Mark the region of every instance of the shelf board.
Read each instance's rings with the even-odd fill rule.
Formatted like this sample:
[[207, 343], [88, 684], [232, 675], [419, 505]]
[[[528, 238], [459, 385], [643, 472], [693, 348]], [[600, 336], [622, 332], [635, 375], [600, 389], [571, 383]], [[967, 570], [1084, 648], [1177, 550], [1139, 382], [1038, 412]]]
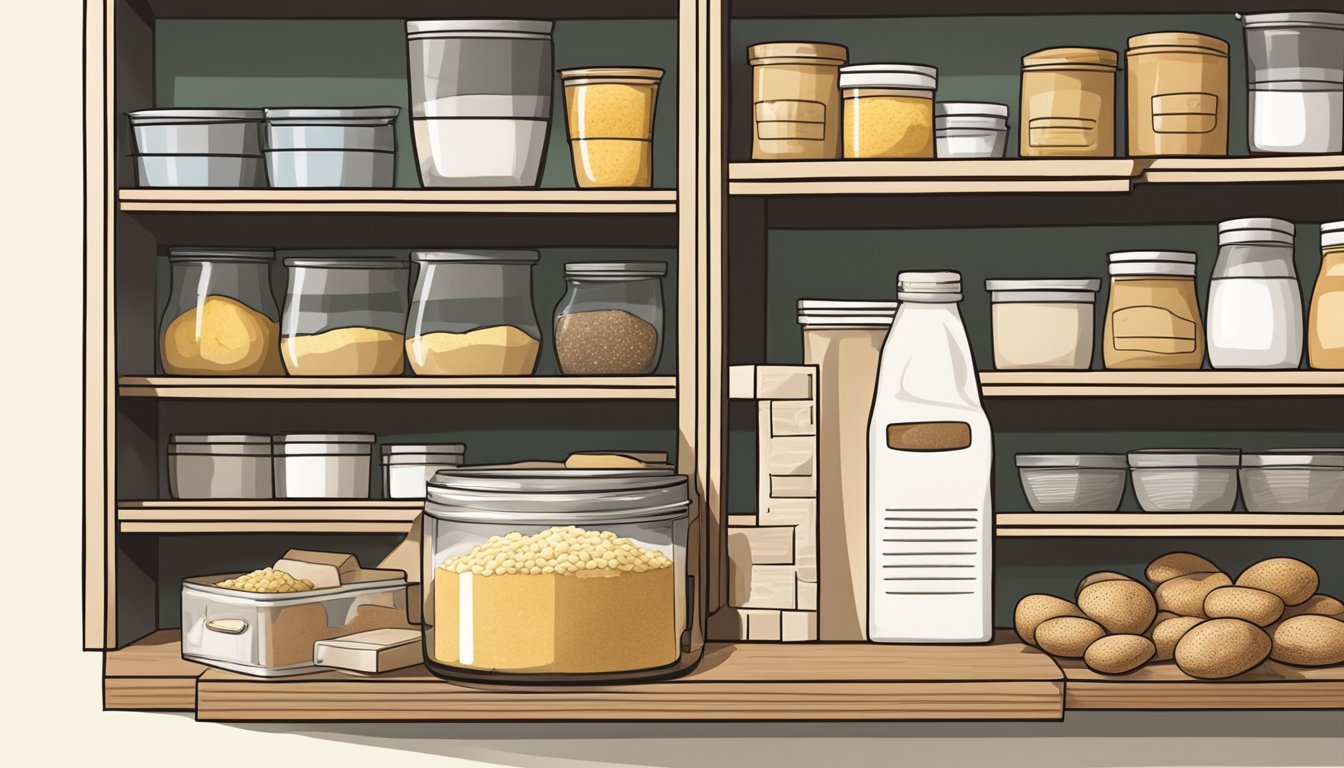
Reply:
[[368, 501], [305, 501], [265, 500], [261, 501], [126, 501], [118, 503], [117, 516], [120, 532], [125, 534], [210, 533], [407, 533], [423, 507], [423, 502], [418, 500]]
[[196, 708], [196, 680], [207, 668], [203, 665], [185, 660], [181, 657], [180, 631], [175, 630], [160, 630], [122, 649], [108, 652], [104, 656], [104, 708], [108, 710], [147, 710], [192, 711]]
[[196, 189], [154, 188], [150, 189], [122, 189], [118, 195], [120, 210], [130, 213], [263, 213], [270, 214], [325, 213], [360, 214], [675, 214], [677, 192], [672, 190], [597, 190], [543, 189], [507, 190], [485, 189], [459, 190], [430, 189], [318, 190], [259, 189]]
[[[731, 13], [734, 19], [759, 18], [812, 18], [1023, 15], [1056, 14], [1090, 14], [1206, 13], [1222, 11], [1231, 12], [1238, 7], [1235, 3], [1213, 4], [1206, 0], [1052, 0], [945, 0], [935, 3], [893, 3], [888, 0], [835, 0], [822, 4], [812, 0], [732, 0]], [[1301, 0], [1257, 0], [1254, 6], [1258, 12], [1294, 10], [1302, 6]]]
[[997, 537], [1030, 538], [1065, 537], [1208, 537], [1231, 538], [1344, 538], [1344, 514], [1263, 514], [1239, 512], [1204, 514], [1111, 512], [1089, 513], [1034, 513], [1000, 512], [995, 514], [995, 533]]
[[232, 0], [222, 3], [210, 3], [197, 0], [133, 0], [133, 4], [144, 6], [154, 18], [226, 19], [361, 19], [452, 18], [599, 19], [676, 18], [677, 6], [675, 0], [567, 0], [563, 3], [552, 0], [454, 0], [449, 10], [443, 0], [288, 0]]
[[1344, 182], [1344, 155], [1286, 156], [1266, 156], [1227, 158], [1161, 158], [1150, 161], [1141, 178], [1146, 183], [1259, 183], [1328, 182]]
[[1141, 171], [1140, 162], [1130, 159], [1042, 159], [952, 160], [921, 159], [917, 160], [762, 161], [731, 163], [729, 169], [730, 195], [846, 195], [996, 193], [1113, 193], [1130, 191], [1132, 179]]
[[1290, 666], [1270, 661], [1238, 677], [1222, 680], [1199, 680], [1186, 675], [1172, 662], [1154, 663], [1124, 675], [1104, 675], [1090, 670], [1079, 660], [1062, 659], [1057, 661], [1067, 678], [1065, 700], [1067, 709], [1142, 710], [1294, 709], [1344, 709], [1344, 665], [1312, 668]]
[[369, 400], [484, 400], [503, 401], [526, 400], [675, 400], [677, 387], [675, 376], [573, 377], [565, 376], [491, 377], [428, 377], [414, 376], [392, 377], [229, 377], [129, 376], [119, 379], [119, 394], [124, 397], [143, 397], [167, 399]]
[[986, 371], [979, 374], [984, 397], [1193, 397], [1216, 396], [1236, 397], [1257, 396], [1344, 396], [1344, 371], [1289, 370], [1269, 371], [1188, 370], [1184, 371]]

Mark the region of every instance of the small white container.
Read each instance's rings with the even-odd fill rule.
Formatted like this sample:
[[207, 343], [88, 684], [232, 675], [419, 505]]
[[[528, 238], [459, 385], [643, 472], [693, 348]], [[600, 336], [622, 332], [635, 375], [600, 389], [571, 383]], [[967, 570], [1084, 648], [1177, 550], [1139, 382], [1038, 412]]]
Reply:
[[1250, 218], [1225, 221], [1219, 224], [1219, 255], [1211, 280], [1206, 322], [1208, 358], [1212, 367], [1222, 369], [1297, 369], [1303, 350], [1303, 313], [1301, 291], [1294, 269], [1294, 224], [1285, 220], [1269, 218]]
[[1240, 477], [1246, 509], [1253, 513], [1344, 513], [1344, 452], [1315, 449], [1304, 449], [1299, 453], [1279, 451], [1244, 455]]
[[1095, 330], [1095, 298], [1101, 282], [1096, 279], [1044, 279], [1040, 280], [987, 280], [985, 289], [991, 293], [995, 368], [1003, 370], [1039, 369], [1069, 370], [1085, 370], [1090, 368], [1093, 354]]
[[368, 499], [370, 495], [370, 479], [372, 463], [372, 447], [376, 437], [371, 434], [291, 434], [276, 436], [274, 443], [274, 462], [275, 496], [279, 499]]
[[938, 102], [934, 108], [934, 118], [936, 153], [937, 158], [968, 159], [1001, 158], [1006, 155], [1009, 106], [1001, 104], [984, 102]]
[[1173, 449], [1149, 449], [1129, 452], [1128, 459], [1136, 496], [1145, 512], [1231, 512], [1235, 504], [1238, 487], [1238, 471], [1241, 461], [1240, 451], [1219, 449], [1201, 450]]
[[168, 475], [170, 496], [175, 499], [188, 500], [217, 499], [272, 499], [272, 441], [269, 435], [204, 434], [200, 435], [170, 435], [168, 449]]
[[408, 444], [382, 445], [381, 455], [384, 495], [390, 499], [425, 499], [427, 483], [437, 471], [463, 466], [465, 446], [459, 443], [444, 444]]
[[1036, 512], [1112, 512], [1119, 509], [1125, 488], [1127, 463], [1125, 454], [1018, 454], [1015, 459], [1021, 483], [1031, 509]]

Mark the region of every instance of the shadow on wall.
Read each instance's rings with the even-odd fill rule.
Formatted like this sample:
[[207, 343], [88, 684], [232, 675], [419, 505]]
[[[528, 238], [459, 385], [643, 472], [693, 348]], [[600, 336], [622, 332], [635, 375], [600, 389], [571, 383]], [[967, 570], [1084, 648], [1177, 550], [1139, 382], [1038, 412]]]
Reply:
[[1338, 766], [1344, 750], [1344, 737], [1322, 738], [1321, 734], [1344, 732], [1344, 713], [1334, 712], [1071, 712], [1064, 723], [729, 723], [673, 724], [651, 723], [571, 724], [567, 723], [272, 724], [230, 726], [259, 733], [288, 733], [339, 742], [476, 761], [484, 765], [524, 768], [564, 768], [583, 766], [704, 767], [713, 765], [827, 768], [831, 766], [872, 765], [1062, 768], [1119, 768], [1123, 766]]

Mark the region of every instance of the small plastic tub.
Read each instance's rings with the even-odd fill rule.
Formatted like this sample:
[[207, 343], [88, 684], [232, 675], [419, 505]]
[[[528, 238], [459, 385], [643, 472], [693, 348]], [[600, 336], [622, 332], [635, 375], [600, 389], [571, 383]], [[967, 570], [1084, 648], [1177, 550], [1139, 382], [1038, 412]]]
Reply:
[[197, 435], [170, 435], [168, 449], [168, 475], [170, 496], [175, 499], [190, 500], [215, 499], [273, 499], [272, 478], [272, 441], [270, 435], [201, 434]]
[[649, 188], [652, 184], [652, 152], [655, 106], [663, 70], [655, 68], [605, 67], [560, 70], [565, 96], [568, 134], [576, 180], [579, 188]]
[[1147, 512], [1231, 512], [1236, 502], [1241, 454], [1237, 449], [1147, 449], [1129, 452], [1128, 459], [1136, 495], [1140, 505]]
[[382, 446], [381, 453], [384, 493], [388, 499], [425, 499], [427, 483], [438, 470], [461, 467], [464, 462], [465, 445], [459, 443], [441, 444], [390, 444]]
[[1095, 317], [1095, 297], [1101, 283], [1096, 279], [1042, 279], [1038, 280], [987, 280], [985, 289], [991, 293], [995, 368], [1003, 370], [1036, 369], [1089, 370], [1093, 356]]
[[128, 113], [134, 139], [138, 186], [146, 187], [186, 187], [257, 188], [266, 186], [260, 142], [263, 111], [251, 109], [150, 109]]
[[356, 108], [290, 108], [265, 110], [266, 128], [266, 164], [271, 186], [283, 188], [385, 188], [394, 186], [396, 141], [395, 122], [400, 112], [398, 107], [360, 107]]
[[1244, 455], [1240, 475], [1244, 501], [1249, 513], [1344, 513], [1344, 450], [1302, 449], [1298, 451], [1278, 451]]
[[1118, 510], [1122, 500], [1126, 481], [1127, 460], [1125, 454], [1020, 454], [1015, 458], [1020, 480], [1030, 507], [1036, 512], [1105, 512]]
[[838, 81], [843, 103], [843, 157], [849, 158], [934, 158], [933, 101], [937, 83], [937, 68], [915, 64], [868, 64], [841, 67]]
[[974, 159], [1001, 158], [1006, 155], [1009, 106], [1001, 104], [982, 102], [939, 102], [934, 105], [934, 126], [937, 157], [947, 159]]
[[274, 468], [275, 498], [280, 499], [308, 499], [329, 498], [370, 499], [370, 484], [372, 449], [375, 438], [373, 434], [289, 434], [276, 436], [274, 443]]

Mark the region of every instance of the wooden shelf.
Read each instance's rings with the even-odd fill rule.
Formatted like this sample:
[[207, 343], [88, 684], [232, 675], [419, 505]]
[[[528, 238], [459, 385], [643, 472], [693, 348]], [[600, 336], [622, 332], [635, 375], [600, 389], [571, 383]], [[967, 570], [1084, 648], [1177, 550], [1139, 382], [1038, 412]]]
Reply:
[[131, 5], [143, 7], [155, 18], [228, 19], [356, 19], [459, 18], [594, 19], [676, 18], [676, 0], [567, 0], [563, 3], [552, 0], [454, 0], [449, 11], [442, 0], [286, 0], [231, 0], [219, 3], [206, 3], [199, 0], [133, 0]]
[[983, 396], [988, 397], [1176, 397], [1211, 396], [1241, 397], [1252, 396], [1344, 396], [1344, 371], [1293, 370], [1289, 371], [1238, 371], [1193, 370], [1189, 371], [988, 371], [979, 373]]
[[1106, 513], [1034, 513], [1000, 512], [995, 514], [995, 534], [999, 537], [1029, 538], [1064, 537], [1207, 537], [1232, 538], [1344, 538], [1344, 514], [1258, 514], [1241, 512], [1202, 514], [1110, 512]]
[[372, 501], [269, 501], [126, 501], [118, 503], [117, 516], [119, 531], [126, 534], [207, 533], [407, 533], [423, 507], [423, 502], [418, 500]]
[[672, 376], [587, 377], [545, 376], [475, 378], [471, 377], [422, 377], [416, 376], [348, 378], [298, 377], [198, 377], [155, 376], [151, 377], [122, 377], [119, 381], [119, 394], [124, 397], [146, 397], [166, 399], [373, 400], [489, 400], [502, 401], [525, 400], [676, 400], [676, 378]]
[[196, 680], [207, 668], [203, 665], [184, 660], [181, 655], [180, 631], [175, 630], [160, 630], [122, 649], [104, 653], [104, 708], [110, 710], [150, 710], [193, 711], [196, 706]]
[[1344, 182], [1344, 154], [1301, 156], [1268, 156], [1225, 158], [1164, 158], [1149, 161], [1141, 181], [1148, 183], [1236, 183]]
[[244, 213], [439, 214], [460, 213], [517, 214], [676, 214], [676, 190], [578, 190], [544, 189], [508, 190], [479, 189], [465, 190], [419, 189], [334, 190], [238, 189], [191, 189], [155, 188], [151, 189], [122, 189], [118, 195], [120, 210], [133, 213]]
[[[731, 11], [733, 18], [817, 18], [874, 17], [1035, 15], [1046, 14], [1090, 14], [1207, 13], [1223, 11], [1234, 6], [1230, 4], [1212, 5], [1207, 0], [1055, 0], [945, 0], [935, 3], [893, 3], [888, 0], [832, 0], [823, 4], [812, 0], [732, 0]], [[1297, 10], [1303, 5], [1299, 0], [1257, 0], [1254, 6], [1258, 12]]]
[[731, 195], [849, 195], [991, 193], [1126, 193], [1141, 167], [1138, 161], [1127, 159], [1074, 160], [1070, 159], [930, 160], [865, 160], [744, 162], [731, 164], [729, 170], [729, 190]]
[[1294, 667], [1270, 661], [1238, 677], [1224, 680], [1199, 680], [1185, 675], [1173, 662], [1155, 663], [1123, 675], [1103, 675], [1090, 670], [1079, 660], [1058, 660], [1067, 678], [1065, 702], [1068, 709], [1126, 710], [1331, 709], [1344, 708], [1344, 665], [1314, 668]]

